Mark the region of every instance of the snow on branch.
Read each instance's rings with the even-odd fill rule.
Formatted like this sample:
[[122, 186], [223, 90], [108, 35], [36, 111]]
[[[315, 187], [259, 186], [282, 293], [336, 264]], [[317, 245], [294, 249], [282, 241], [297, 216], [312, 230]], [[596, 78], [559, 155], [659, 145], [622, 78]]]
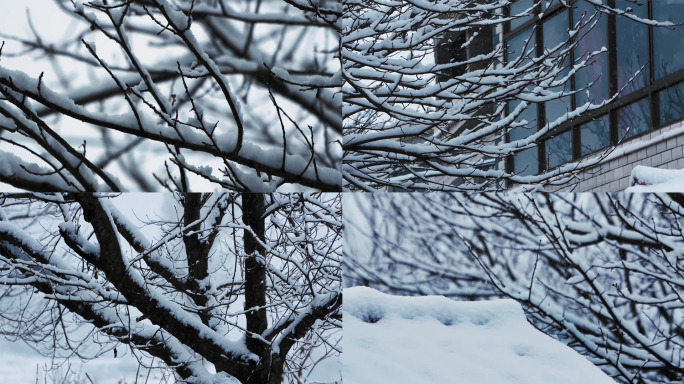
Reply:
[[[1, 51], [0, 82], [0, 154], [7, 153], [8, 165], [0, 170], [0, 182], [31, 191], [188, 191], [220, 188], [246, 192], [272, 192], [285, 185], [328, 191], [341, 191], [341, 105], [339, 63], [335, 58], [341, 6], [328, 0], [307, 5], [299, 2], [271, 2], [256, 6], [248, 1], [227, 2], [171, 1], [54, 1], [53, 7], [65, 12], [51, 15], [59, 20], [53, 27], [75, 21], [67, 35], [56, 30], [44, 37], [33, 27], [33, 38], [10, 37], [11, 31], [0, 29], [0, 34], [14, 43]], [[15, 70], [29, 53], [43, 53], [38, 62], [45, 70], [38, 77]], [[280, 119], [282, 111], [287, 111], [288, 119]], [[285, 79], [275, 73], [289, 73]], [[56, 41], [51, 37], [65, 35]]]
[[[596, 29], [600, 18], [613, 17], [628, 18], [638, 23], [671, 29], [673, 24], [636, 17], [630, 10], [617, 9], [599, 0], [589, 0], [584, 6], [589, 9], [572, 27], [561, 31], [564, 36], [556, 46], [538, 47], [537, 32], [543, 23], [538, 22], [520, 35], [501, 45], [504, 28], [511, 21], [545, 16], [557, 8], [571, 8], [569, 1], [550, 4], [538, 0], [529, 8], [506, 17], [513, 0], [452, 0], [437, 2], [416, 1], [392, 2], [372, 1], [344, 1], [345, 18], [342, 32], [341, 49], [344, 104], [343, 175], [345, 188], [354, 191], [390, 190], [421, 191], [425, 190], [456, 191], [494, 190], [519, 186], [529, 190], [541, 185], [564, 185], [576, 179], [581, 172], [596, 165], [610, 154], [611, 147], [589, 160], [573, 161], [555, 168], [542, 163], [539, 172], [512, 171], [509, 164], [512, 157], [537, 148], [574, 119], [601, 108], [615, 100], [625, 88], [600, 100], [578, 101], [575, 107], [569, 107], [571, 98], [582, 96], [601, 79], [593, 75], [587, 84], [571, 89], [571, 82], [576, 74], [584, 74], [599, 60], [608, 60], [606, 47], [583, 53], [581, 44]], [[537, 106], [557, 100], [567, 100], [559, 117], [546, 113], [546, 121], [538, 121]]]
[[[166, 200], [158, 210], [129, 213], [120, 208], [126, 200], [140, 198], [130, 194], [32, 193], [7, 193], [0, 196], [0, 271], [2, 323], [19, 332], [14, 336], [31, 341], [43, 339], [56, 340], [50, 351], [58, 356], [65, 353], [93, 359], [92, 350], [108, 351], [122, 343], [140, 356], [160, 359], [164, 371], [188, 383], [304, 383], [320, 361], [338, 358], [341, 351], [341, 281], [342, 241], [341, 195], [324, 193], [260, 195], [235, 193], [154, 195]], [[84, 340], [74, 343], [72, 330], [82, 323], [93, 329]], [[262, 266], [258, 275], [247, 269], [256, 264]], [[21, 305], [10, 304], [14, 297], [22, 297]], [[205, 365], [211, 363], [217, 373], [212, 374]]]
[[672, 383], [681, 381], [684, 376], [680, 359], [682, 336], [684, 246], [684, 197], [680, 194], [548, 194], [489, 193], [485, 194], [449, 194], [356, 196], [344, 207], [351, 213], [347, 221], [346, 286], [366, 285], [386, 292], [411, 296], [442, 295], [458, 301], [486, 300], [501, 298], [513, 299], [521, 304], [530, 323], [540, 330], [576, 350], [620, 383]]

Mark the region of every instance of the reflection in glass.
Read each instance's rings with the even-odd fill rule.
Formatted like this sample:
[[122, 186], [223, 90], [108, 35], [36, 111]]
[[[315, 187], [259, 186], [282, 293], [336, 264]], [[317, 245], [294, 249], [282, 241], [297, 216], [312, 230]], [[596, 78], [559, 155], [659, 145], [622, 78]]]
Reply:
[[[647, 64], [648, 60], [648, 26], [633, 21], [625, 17], [616, 17], [617, 59], [618, 90], [625, 86], [629, 80], [638, 72], [641, 67]], [[646, 19], [649, 15], [646, 3], [639, 5], [626, 0], [616, 0], [616, 8], [623, 10], [631, 7], [635, 16]], [[647, 65], [639, 75], [625, 90], [623, 95], [646, 86], [649, 78], [649, 68]]]
[[[680, 69], [684, 68], [684, 27], [678, 26], [672, 30], [664, 28], [653, 28], [653, 33], [655, 78], [657, 79], [674, 72]], [[661, 21], [669, 21], [675, 24], [684, 22], [684, 0], [656, 0], [652, 2], [654, 20]]]
[[543, 10], [545, 10], [559, 3], [558, 0], [544, 0], [543, 3]]
[[[579, 22], [580, 18], [584, 15], [583, 21], [584, 25], [579, 33], [582, 37], [575, 52], [575, 61], [581, 61], [586, 59], [590, 53], [603, 50], [601, 49], [607, 46], [607, 25], [606, 18], [602, 13], [593, 21], [589, 22], [590, 17], [596, 12], [595, 7], [583, 1], [576, 3], [573, 7], [573, 15], [575, 23]], [[589, 94], [585, 91], [581, 92], [576, 95], [576, 106], [581, 106], [590, 101], [595, 104], [599, 104], [608, 98], [608, 68], [607, 64], [608, 58], [607, 53], [602, 53], [591, 60], [592, 63], [578, 72], [575, 76], [575, 86], [578, 90], [584, 88], [590, 83], [595, 82], [593, 86], [588, 89]], [[588, 30], [596, 19], [597, 23], [591, 31]]]
[[538, 150], [535, 146], [535, 148], [526, 149], [515, 155], [514, 156], [514, 173], [524, 176], [532, 175], [536, 175], [539, 171], [538, 166]]
[[[510, 15], [513, 16], [518, 15], [524, 13], [527, 9], [532, 8], [534, 4], [534, 0], [518, 0], [518, 1], [510, 5]], [[534, 12], [532, 11], [529, 15], [524, 17], [515, 19], [510, 22], [510, 31], [530, 20], [533, 18]]]
[[[516, 127], [509, 131], [509, 142], [524, 139], [537, 131], [537, 104], [532, 104], [518, 116], [515, 121], [518, 122], [527, 121], [526, 126]], [[509, 114], [512, 113], [520, 102], [518, 101], [509, 103]]]
[[684, 117], [684, 83], [680, 83], [659, 93], [660, 105], [660, 124], [663, 125], [680, 119]]
[[[537, 111], [537, 105], [532, 103], [516, 120], [516, 122], [528, 121], [526, 126], [514, 128], [509, 132], [509, 142], [524, 139], [537, 131], [536, 117]], [[523, 151], [513, 156], [514, 170], [515, 174], [528, 175], [536, 175], [538, 172], [538, 148], [532, 148]], [[514, 111], [516, 106], [521, 102], [512, 102], [508, 104], [509, 113]]]
[[[543, 29], [544, 49], [552, 49], [568, 40], [568, 27], [569, 23], [567, 11], [564, 11], [551, 18], [543, 24]], [[545, 103], [546, 121], [553, 121], [567, 113], [571, 108], [571, 98], [566, 96], [559, 99], [553, 100]], [[563, 70], [557, 75], [555, 80], [559, 80], [568, 75], [570, 61], [567, 57], [563, 64]], [[550, 89], [554, 92], [565, 91], [570, 91], [570, 84], [568, 81], [566, 84]]]
[[[526, 57], [528, 52], [530, 57], [535, 57], [535, 48], [536, 46], [534, 37], [531, 32], [532, 32], [532, 28], [531, 28], [524, 31], [512, 38], [507, 41], [508, 49], [508, 53], [507, 58], [508, 62], [514, 61], [520, 57], [524, 51]], [[526, 40], [530, 40], [526, 48], [525, 49]]]
[[600, 150], [609, 146], [610, 142], [609, 119], [608, 115], [605, 115], [580, 126], [581, 144], [581, 155], [583, 156]]
[[619, 140], [637, 135], [644, 132], [648, 131], [650, 127], [650, 115], [648, 98], [647, 98], [625, 106], [617, 111], [618, 117], [618, 136]]
[[550, 169], [568, 162], [572, 160], [572, 131], [566, 131], [546, 141], [546, 148], [547, 168]]

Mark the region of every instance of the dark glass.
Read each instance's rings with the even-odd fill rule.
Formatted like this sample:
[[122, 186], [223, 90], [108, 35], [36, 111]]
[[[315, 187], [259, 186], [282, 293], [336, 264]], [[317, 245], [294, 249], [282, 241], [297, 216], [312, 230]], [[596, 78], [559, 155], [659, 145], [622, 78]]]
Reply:
[[[512, 38], [507, 41], [508, 51], [507, 58], [507, 62], [514, 61], [520, 57], [524, 51], [526, 57], [528, 52], [530, 57], [536, 57], [535, 50], [536, 45], [534, 37], [532, 34], [532, 29], [531, 28], [524, 31]], [[525, 47], [525, 40], [530, 40], [526, 48]], [[528, 61], [527, 59], [524, 61]]]
[[[653, 28], [654, 62], [655, 79], [661, 78], [680, 69], [684, 68], [684, 26], [678, 26], [671, 30], [664, 28]], [[684, 22], [684, 1], [678, 0], [652, 0], [653, 14], [653, 18], [660, 22], [669, 21], [675, 24]]]
[[559, 3], [559, 1], [557, 0], [544, 0], [542, 4], [544, 4], [543, 5], [542, 9], [545, 10]]
[[664, 90], [659, 93], [660, 107], [660, 124], [662, 125], [667, 124], [684, 117], [684, 83], [680, 83], [676, 85]]
[[[518, 0], [518, 1], [510, 5], [510, 15], [513, 16], [518, 15], [523, 13], [534, 5], [534, 0]], [[510, 22], [510, 31], [530, 20], [534, 17], [534, 10], [527, 16], [515, 19]]]
[[[618, 90], [622, 89], [628, 82], [639, 70], [643, 66], [645, 66], [637, 78], [630, 84], [625, 89], [622, 95], [629, 93], [646, 86], [649, 78], [648, 53], [648, 26], [633, 21], [625, 17], [618, 16], [616, 19], [617, 61]], [[618, 9], [625, 10], [629, 8], [633, 9], [632, 14], [640, 18], [648, 19], [648, 10], [645, 1], [641, 6], [624, 0], [616, 0], [616, 6]]]
[[[515, 60], [520, 57], [522, 51], [531, 52], [529, 56], [536, 57], [535, 50], [536, 45], [531, 27], [507, 41], [509, 55], [508, 62]], [[523, 139], [536, 132], [537, 132], [537, 105], [532, 103], [516, 120], [516, 122], [528, 121], [526, 126], [512, 129], [509, 133], [509, 142]], [[523, 151], [513, 156], [514, 170], [515, 174], [528, 175], [535, 175], [539, 172], [538, 161], [538, 148], [532, 148]], [[509, 113], [511, 113], [520, 102], [515, 102], [508, 105]], [[526, 51], [525, 48], [525, 40], [529, 40]]]
[[[567, 11], [563, 11], [550, 19], [543, 24], [543, 33], [544, 49], [552, 49], [568, 40], [568, 29], [569, 23]], [[567, 113], [571, 108], [571, 101], [569, 96], [554, 100], [545, 103], [545, 116], [547, 121], [553, 121]], [[560, 80], [568, 75], [570, 62], [568, 57], [563, 64], [563, 70], [556, 76], [555, 80]], [[569, 81], [562, 85], [551, 89], [552, 92], [570, 91], [570, 83]]]
[[617, 111], [618, 117], [618, 136], [619, 140], [637, 135], [644, 132], [648, 131], [650, 127], [650, 115], [648, 98], [645, 98], [621, 108]]
[[[492, 26], [492, 50], [496, 50], [501, 41], [500, 39], [500, 35], [497, 31], [497, 26]], [[499, 64], [501, 64], [501, 60], [500, 62], [499, 57], [498, 55], [494, 60], [494, 68], [498, 67]]]
[[[526, 126], [516, 127], [509, 131], [509, 142], [520, 140], [526, 138], [537, 131], [537, 104], [531, 104], [515, 120], [517, 122], [527, 121]], [[509, 103], [509, 114], [512, 113], [520, 102], [516, 102], [514, 103]]]
[[546, 156], [548, 169], [550, 169], [566, 163], [572, 161], [572, 131], [566, 131], [546, 141]]
[[583, 156], [597, 151], [610, 146], [609, 115], [605, 115], [600, 117], [581, 126], [580, 125], [581, 145], [581, 155]]
[[[520, 140], [526, 138], [537, 131], [537, 105], [532, 103], [516, 120], [516, 122], [528, 121], [526, 126], [514, 128], [509, 133], [509, 142]], [[537, 147], [525, 150], [513, 156], [514, 168], [514, 173], [524, 175], [536, 175], [538, 172], [538, 151]], [[514, 111], [519, 102], [514, 103], [509, 103], [509, 113]]]
[[[580, 18], [584, 15], [583, 26], [578, 34], [582, 37], [575, 52], [575, 62], [585, 60], [590, 53], [601, 51], [605, 46], [607, 49], [607, 25], [606, 16], [602, 14], [590, 21], [590, 19], [596, 12], [595, 7], [581, 0], [573, 6], [573, 19], [576, 24], [580, 22]], [[594, 83], [589, 89], [579, 93], [576, 96], [576, 106], [579, 107], [591, 101], [594, 104], [598, 104], [607, 99], [609, 90], [608, 85], [609, 80], [608, 71], [608, 54], [605, 52], [596, 56], [588, 62], [592, 63], [577, 72], [575, 76], [575, 89], [582, 89], [594, 81]], [[589, 30], [595, 21], [598, 23], [590, 30]]]
[[523, 176], [534, 175], [538, 174], [539, 170], [538, 159], [538, 150], [536, 147], [524, 150], [514, 156], [514, 173], [518, 174]]

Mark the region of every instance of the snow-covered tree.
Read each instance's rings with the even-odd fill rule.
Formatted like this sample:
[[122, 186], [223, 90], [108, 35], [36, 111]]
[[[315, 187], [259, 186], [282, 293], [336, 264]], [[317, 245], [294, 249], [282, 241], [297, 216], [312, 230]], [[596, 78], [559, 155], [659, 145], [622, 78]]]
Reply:
[[[609, 77], [597, 60], [607, 61], [605, 47], [594, 48], [581, 45], [585, 39], [593, 39], [594, 28], [607, 18], [628, 18], [635, 22], [660, 27], [673, 25], [637, 17], [632, 8], [647, 6], [645, 1], [583, 0], [579, 1], [523, 0], [467, 0], [415, 1], [345, 0], [344, 5], [344, 23], [341, 46], [344, 104], [343, 176], [345, 188], [352, 190], [494, 190], [513, 185], [564, 185], [577, 178], [582, 171], [599, 163], [610, 152], [610, 147], [590, 160], [572, 161], [559, 167], [544, 165], [537, 171], [538, 156], [547, 157], [536, 154], [543, 141], [575, 119], [613, 102], [631, 81], [603, 97], [594, 93], [594, 84]], [[543, 18], [561, 7], [578, 9], [571, 29], [562, 28], [560, 35], [540, 41]], [[531, 33], [501, 44], [500, 38], [513, 22], [529, 22], [535, 18]], [[536, 106], [545, 104], [558, 109], [558, 115], [538, 112]], [[519, 157], [526, 160], [511, 167], [510, 162]], [[637, 77], [639, 67], [629, 75]], [[570, 105], [576, 94], [576, 108]]]
[[[28, 191], [195, 191], [221, 188], [245, 192], [270, 192], [287, 183], [325, 191], [341, 191], [341, 106], [339, 62], [336, 57], [341, 6], [334, 1], [266, 0], [251, 1], [199, 0], [55, 0], [53, 5], [43, 1], [33, 13], [52, 12], [49, 32], [27, 19], [34, 36], [19, 36], [9, 23], [0, 27], [0, 123], [0, 182]], [[25, 70], [29, 56], [38, 61], [39, 72]], [[38, 2], [9, 2], [2, 7], [32, 7]], [[57, 28], [69, 25], [64, 31]]]
[[347, 286], [366, 285], [397, 294], [412, 295], [441, 295], [458, 300], [484, 300], [503, 297], [516, 300], [522, 304], [528, 319], [535, 327], [573, 348], [621, 383], [676, 383], [684, 379], [684, 235], [684, 198], [680, 195], [622, 194], [618, 195], [568, 194], [457, 194], [345, 196], [345, 277]]
[[[59, 194], [5, 194], [0, 197], [0, 334], [39, 345], [59, 356], [76, 356], [89, 360], [123, 347], [143, 363], [153, 358], [157, 366], [187, 383], [304, 383], [318, 363], [339, 354], [341, 337], [341, 194], [179, 194], [154, 217], [140, 218], [147, 223], [144, 231], [132, 224], [133, 217], [119, 210], [113, 196], [102, 194], [63, 193]], [[154, 236], [147, 236], [150, 227], [156, 231]]]

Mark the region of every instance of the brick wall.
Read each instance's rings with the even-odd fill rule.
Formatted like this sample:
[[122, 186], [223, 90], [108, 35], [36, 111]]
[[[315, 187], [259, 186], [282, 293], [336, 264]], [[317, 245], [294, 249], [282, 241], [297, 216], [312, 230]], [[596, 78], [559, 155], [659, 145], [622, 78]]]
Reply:
[[[631, 171], [635, 166], [640, 165], [663, 169], [684, 169], [684, 122], [678, 122], [642, 136], [619, 146], [597, 166], [580, 175], [582, 181], [570, 184], [556, 191], [590, 192], [621, 192], [628, 188]], [[554, 191], [548, 187], [548, 191]]]

